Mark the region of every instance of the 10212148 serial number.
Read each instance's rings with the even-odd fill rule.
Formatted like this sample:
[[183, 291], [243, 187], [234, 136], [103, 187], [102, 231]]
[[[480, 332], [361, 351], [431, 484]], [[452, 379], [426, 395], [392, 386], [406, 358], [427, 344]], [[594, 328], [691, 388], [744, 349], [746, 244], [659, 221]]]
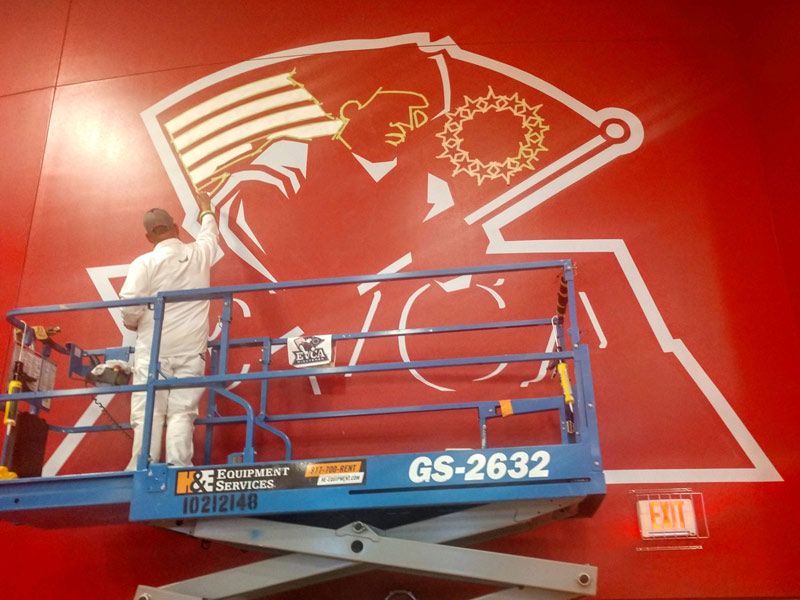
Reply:
[[548, 478], [549, 474], [550, 453], [544, 450], [538, 450], [531, 453], [524, 451], [518, 451], [508, 455], [502, 452], [496, 452], [490, 455], [476, 453], [467, 457], [463, 464], [459, 462], [459, 458], [446, 454], [434, 457], [420, 456], [414, 459], [409, 466], [408, 477], [412, 483], [445, 482], [450, 481], [453, 477], [460, 478], [467, 482], [475, 482], [488, 480], [498, 480], [507, 477], [519, 480], [529, 478]]
[[258, 496], [254, 493], [233, 493], [229, 494], [210, 494], [194, 496], [184, 496], [182, 504], [183, 514], [214, 514], [247, 511], [254, 511], [258, 509]]

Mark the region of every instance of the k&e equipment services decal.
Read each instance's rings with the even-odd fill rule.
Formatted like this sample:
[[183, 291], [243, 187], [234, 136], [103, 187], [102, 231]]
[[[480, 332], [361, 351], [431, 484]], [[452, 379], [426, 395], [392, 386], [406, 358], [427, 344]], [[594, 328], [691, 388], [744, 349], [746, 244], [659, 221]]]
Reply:
[[366, 475], [366, 461], [361, 459], [347, 461], [275, 463], [266, 465], [247, 465], [211, 468], [207, 469], [190, 469], [177, 471], [175, 494], [180, 495], [259, 491], [341, 485], [356, 485], [364, 483]]

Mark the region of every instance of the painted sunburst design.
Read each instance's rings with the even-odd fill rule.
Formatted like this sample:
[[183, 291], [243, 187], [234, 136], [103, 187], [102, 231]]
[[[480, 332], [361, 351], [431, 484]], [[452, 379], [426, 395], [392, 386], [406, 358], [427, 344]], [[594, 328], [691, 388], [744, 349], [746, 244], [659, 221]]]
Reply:
[[[538, 112], [542, 105], [531, 106], [515, 92], [512, 96], [495, 94], [491, 86], [485, 96], [474, 98], [464, 97], [464, 103], [455, 110], [447, 114], [447, 120], [442, 131], [435, 135], [442, 140], [443, 152], [436, 158], [446, 158], [454, 165], [453, 176], [463, 172], [477, 179], [479, 185], [486, 179], [492, 180], [502, 178], [508, 185], [512, 176], [523, 170], [534, 170], [539, 153], [548, 150], [544, 145], [544, 133], [550, 129]], [[500, 113], [507, 111], [519, 118], [521, 126], [521, 134], [516, 155], [507, 156], [500, 160], [492, 160], [485, 162], [471, 155], [462, 145], [464, 124], [490, 113]]]

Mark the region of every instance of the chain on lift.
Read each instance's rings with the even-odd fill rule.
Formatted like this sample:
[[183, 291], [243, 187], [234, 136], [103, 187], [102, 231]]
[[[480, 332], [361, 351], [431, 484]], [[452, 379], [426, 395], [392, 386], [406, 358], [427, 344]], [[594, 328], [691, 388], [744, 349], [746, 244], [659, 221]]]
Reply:
[[116, 428], [123, 432], [128, 437], [133, 441], [133, 437], [128, 430], [123, 427], [111, 414], [108, 410], [97, 398], [97, 396], [92, 396], [93, 401], [101, 410], [105, 414], [106, 414]]

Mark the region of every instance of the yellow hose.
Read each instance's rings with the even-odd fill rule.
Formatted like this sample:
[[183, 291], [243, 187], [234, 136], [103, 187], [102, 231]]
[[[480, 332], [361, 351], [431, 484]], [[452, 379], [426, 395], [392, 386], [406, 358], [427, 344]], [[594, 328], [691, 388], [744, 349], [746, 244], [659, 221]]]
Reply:
[[[16, 423], [16, 414], [17, 402], [7, 401], [6, 400], [3, 424], [7, 426], [14, 426]], [[18, 393], [22, 391], [22, 382], [18, 380], [10, 380], [8, 387], [8, 394]]]
[[571, 404], [574, 402], [574, 398], [567, 370], [567, 365], [563, 362], [559, 362], [557, 367], [564, 396], [566, 403]]

